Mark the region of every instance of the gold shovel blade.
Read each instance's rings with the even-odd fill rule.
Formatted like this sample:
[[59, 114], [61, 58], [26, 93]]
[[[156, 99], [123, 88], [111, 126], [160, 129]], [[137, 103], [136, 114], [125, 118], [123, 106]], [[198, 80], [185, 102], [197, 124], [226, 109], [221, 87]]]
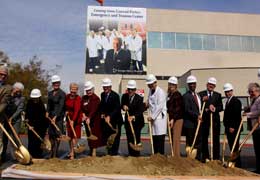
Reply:
[[98, 137], [94, 135], [91, 134], [91, 135], [86, 138], [89, 140], [93, 140], [94, 141], [98, 140]]
[[57, 137], [58, 140], [63, 141], [70, 141], [71, 139], [71, 138], [65, 135], [61, 135], [58, 139]]
[[86, 149], [86, 148], [85, 144], [79, 144], [75, 147], [74, 148], [75, 153], [81, 153], [85, 151]]
[[31, 163], [31, 158], [30, 154], [27, 149], [23, 146], [20, 146], [18, 150], [17, 148], [14, 153], [15, 157], [19, 163], [24, 164], [22, 165], [27, 165]]
[[114, 142], [115, 138], [117, 134], [116, 133], [111, 135], [110, 135], [107, 141], [107, 144], [108, 148], [111, 148]]
[[144, 149], [143, 148], [141, 144], [140, 145], [136, 144], [134, 144], [130, 142], [129, 144], [132, 149], [136, 151], [140, 151]]

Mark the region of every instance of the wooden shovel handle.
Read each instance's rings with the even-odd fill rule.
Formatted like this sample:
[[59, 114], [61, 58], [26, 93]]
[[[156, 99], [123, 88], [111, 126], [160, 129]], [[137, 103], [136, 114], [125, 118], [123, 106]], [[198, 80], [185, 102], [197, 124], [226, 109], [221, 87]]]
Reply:
[[69, 122], [69, 124], [73, 133], [73, 135], [76, 139], [77, 137], [77, 136], [74, 128], [71, 124], [70, 122], [73, 121], [69, 118], [71, 117], [67, 114], [67, 115]]
[[243, 123], [243, 119], [241, 117], [241, 120], [238, 130], [236, 134], [235, 140], [234, 140], [230, 154], [232, 154], [233, 153], [238, 140], [238, 137], [240, 133]]
[[0, 123], [0, 127], [5, 134], [13, 145], [17, 150], [18, 148], [18, 147], [14, 141], [6, 130], [2, 124], [3, 123]]
[[170, 120], [168, 120], [168, 131], [169, 141], [171, 148], [171, 152], [172, 158], [174, 155], [174, 153], [172, 143], [172, 135], [170, 125]]
[[211, 149], [211, 155], [210, 153], [211, 156], [210, 157], [212, 162], [213, 158], [213, 114], [211, 111], [210, 116], [210, 136], [211, 146], [210, 151]]
[[257, 121], [250, 132], [248, 134], [243, 140], [240, 145], [239, 148], [238, 152], [239, 151], [240, 151], [242, 147], [249, 138], [258, 127], [259, 125], [259, 121]]
[[43, 140], [40, 136], [34, 129], [34, 127], [30, 126], [29, 123], [26, 122], [25, 124], [28, 126], [29, 130], [30, 130], [35, 134], [37, 138], [39, 138], [42, 143], [43, 141]]
[[55, 123], [56, 122], [52, 122], [54, 121], [49, 117], [47, 118], [49, 119], [51, 123], [60, 134], [61, 132], [59, 128]]
[[19, 144], [20, 145], [22, 145], [22, 143], [16, 131], [11, 123], [11, 120], [7, 120], [8, 124], [11, 129], [12, 133], [13, 133]]
[[[129, 121], [129, 123], [131, 130], [134, 140], [134, 144], [136, 145], [136, 138], [134, 129], [132, 123], [132, 121]], [[129, 113], [130, 112], [126, 111], [127, 116], [129, 117]]]

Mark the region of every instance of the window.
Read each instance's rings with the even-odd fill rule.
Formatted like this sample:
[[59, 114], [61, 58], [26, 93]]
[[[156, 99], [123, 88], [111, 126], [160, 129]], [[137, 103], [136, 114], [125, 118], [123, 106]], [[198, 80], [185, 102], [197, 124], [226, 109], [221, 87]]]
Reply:
[[260, 37], [254, 37], [254, 46], [255, 52], [260, 52]]
[[190, 42], [190, 49], [195, 50], [202, 50], [202, 35], [198, 34], [190, 34], [189, 38]]
[[229, 50], [232, 51], [241, 51], [241, 43], [240, 36], [229, 36]]
[[228, 36], [222, 35], [216, 35], [216, 50], [224, 51], [228, 51]]
[[162, 45], [163, 47], [161, 48], [171, 49], [175, 48], [175, 33], [169, 32], [165, 32], [163, 33], [162, 34], [163, 39], [162, 41]]
[[215, 35], [203, 35], [203, 46], [204, 50], [215, 50]]
[[189, 49], [188, 38], [188, 34], [184, 33], [176, 33], [176, 49]]
[[148, 47], [151, 48], [161, 48], [161, 33], [159, 32], [149, 32], [148, 35]]
[[242, 51], [250, 51], [248, 52], [254, 51], [253, 44], [253, 37], [247, 36], [243, 36], [241, 37], [242, 43]]

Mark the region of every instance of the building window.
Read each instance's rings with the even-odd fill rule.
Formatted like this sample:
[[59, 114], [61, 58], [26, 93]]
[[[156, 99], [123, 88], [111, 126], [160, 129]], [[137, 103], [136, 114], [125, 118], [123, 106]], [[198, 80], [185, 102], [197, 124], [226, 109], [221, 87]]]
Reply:
[[206, 50], [215, 50], [215, 35], [203, 35], [203, 49]]
[[166, 32], [162, 33], [162, 48], [168, 49], [172, 49], [175, 48], [175, 33], [169, 32]]
[[250, 51], [248, 52], [254, 51], [253, 44], [253, 37], [247, 36], [243, 36], [241, 37], [242, 43], [242, 51]]
[[256, 52], [260, 52], [260, 37], [254, 37], [254, 48]]
[[224, 51], [228, 51], [228, 36], [222, 35], [216, 35], [216, 50]]
[[190, 49], [195, 50], [202, 50], [203, 46], [202, 48], [202, 35], [200, 34], [191, 34], [189, 35], [190, 45]]
[[229, 50], [232, 51], [241, 51], [241, 40], [240, 36], [229, 36]]
[[176, 33], [176, 49], [189, 49], [188, 36], [188, 34], [186, 33]]
[[148, 35], [148, 47], [151, 48], [161, 48], [161, 42], [162, 38], [161, 37], [161, 33], [159, 32], [149, 32]]

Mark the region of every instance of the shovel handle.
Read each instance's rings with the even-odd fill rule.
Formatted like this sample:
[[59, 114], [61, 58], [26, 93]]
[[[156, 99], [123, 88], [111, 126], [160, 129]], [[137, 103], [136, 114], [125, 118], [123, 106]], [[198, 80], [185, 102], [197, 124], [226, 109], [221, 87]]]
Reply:
[[225, 132], [223, 138], [222, 152], [222, 163], [226, 162], [225, 161], [225, 156], [226, 142], [226, 137], [227, 139]]
[[172, 143], [172, 135], [170, 125], [170, 120], [168, 120], [168, 131], [169, 141], [171, 148], [171, 152], [172, 158], [174, 155], [174, 153]]
[[210, 157], [212, 162], [213, 158], [213, 114], [211, 111], [210, 116], [210, 133], [211, 147], [210, 151], [211, 149], [211, 157]]
[[245, 143], [257, 128], [259, 125], [259, 121], [257, 121], [250, 132], [248, 134], [243, 140], [240, 145], [238, 150], [239, 152]]
[[71, 117], [67, 114], [67, 115], [69, 122], [70, 127], [73, 133], [74, 138], [77, 138], [77, 136], [74, 128], [71, 124], [70, 122], [73, 121], [69, 118]]
[[29, 123], [26, 122], [25, 124], [28, 126], [29, 130], [30, 130], [35, 134], [37, 138], [39, 138], [42, 143], [43, 141], [43, 140], [40, 136], [34, 129], [34, 127], [30, 126]]
[[[136, 144], [136, 139], [135, 132], [133, 126], [132, 121], [129, 121], [129, 123], [131, 130], [134, 140], [134, 143], [136, 146], [137, 142]], [[130, 112], [126, 111], [127, 117], [129, 117], [129, 113]]]
[[238, 140], [238, 137], [240, 133], [243, 123], [243, 119], [241, 117], [241, 121], [236, 135], [235, 139], [233, 143], [232, 148], [230, 153], [232, 154], [234, 151], [236, 144]]
[[17, 140], [20, 146], [21, 144], [22, 146], [22, 143], [16, 131], [11, 123], [11, 120], [7, 120], [8, 124], [11, 129], [11, 130], [13, 133], [13, 134]]
[[0, 123], [0, 127], [5, 134], [13, 145], [17, 150], [18, 148], [18, 147], [14, 141], [6, 130], [2, 124], [3, 123]]
[[52, 122], [54, 121], [49, 117], [47, 118], [49, 119], [51, 123], [60, 134], [61, 132], [59, 128], [55, 123], [56, 122]]

